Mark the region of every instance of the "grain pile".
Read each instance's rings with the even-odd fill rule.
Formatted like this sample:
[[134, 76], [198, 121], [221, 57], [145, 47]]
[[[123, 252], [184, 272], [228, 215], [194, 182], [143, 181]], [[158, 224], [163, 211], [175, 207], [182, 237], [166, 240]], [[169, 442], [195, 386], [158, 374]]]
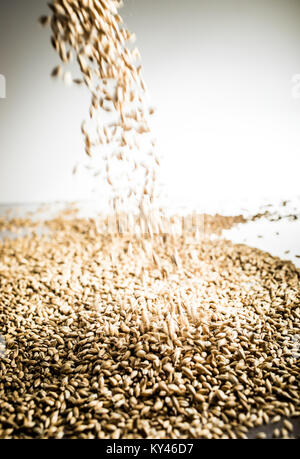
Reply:
[[[161, 191], [158, 176], [159, 157], [155, 151], [155, 142], [151, 135], [149, 122], [154, 110], [149, 104], [146, 88], [139, 59], [139, 51], [131, 45], [135, 37], [123, 24], [122, 17], [117, 13], [123, 2], [116, 0], [52, 0], [49, 4], [52, 14], [41, 18], [40, 22], [51, 27], [51, 43], [63, 63], [53, 70], [52, 76], [61, 78], [68, 84], [86, 84], [91, 97], [90, 116], [81, 126], [85, 141], [85, 149], [88, 156], [98, 157], [98, 170], [93, 171], [95, 175], [103, 179], [102, 191], [105, 196], [110, 195], [111, 207], [114, 212], [148, 212], [149, 208], [154, 208]], [[74, 59], [77, 61], [80, 72], [80, 78], [74, 78], [69, 71], [62, 68]]]
[[[214, 235], [221, 236], [223, 230], [227, 230], [237, 225], [247, 221], [242, 215], [232, 216], [197, 214], [176, 215], [168, 216], [161, 213], [157, 219], [157, 228], [153, 225], [155, 221], [154, 216], [152, 218], [152, 234], [163, 234], [164, 233], [177, 235], [182, 234], [194, 234], [197, 227], [199, 235]], [[143, 230], [147, 233], [149, 229], [141, 217], [141, 215], [126, 215], [114, 214], [107, 216], [99, 213], [96, 219], [98, 229], [105, 233], [132, 234], [143, 235]], [[34, 212], [33, 215], [20, 217], [15, 216], [10, 218], [4, 217], [0, 217], [0, 232], [7, 232], [19, 234], [27, 230], [39, 229], [43, 231], [49, 227], [56, 227], [59, 218], [50, 221], [44, 218], [38, 212]], [[61, 220], [67, 220], [73, 217], [73, 221], [80, 216], [80, 212], [77, 208], [67, 207], [58, 213]]]
[[[142, 239], [100, 233], [96, 221], [62, 219], [49, 223], [50, 234], [42, 236], [30, 235], [13, 240], [7, 238], [0, 246], [0, 329], [6, 345], [5, 355], [0, 358], [0, 438], [245, 438], [249, 428], [300, 415], [299, 366], [300, 303], [299, 272], [292, 263], [284, 262], [258, 250], [224, 241], [195, 240], [191, 235], [176, 237], [165, 234]], [[290, 423], [286, 422], [282, 430], [275, 428], [274, 436], [292, 437]]]

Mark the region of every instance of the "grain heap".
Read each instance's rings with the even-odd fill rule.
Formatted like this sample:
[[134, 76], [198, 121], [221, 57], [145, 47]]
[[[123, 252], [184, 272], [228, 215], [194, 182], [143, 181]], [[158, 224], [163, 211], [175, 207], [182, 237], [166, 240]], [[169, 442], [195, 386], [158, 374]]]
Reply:
[[64, 71], [60, 65], [53, 70], [52, 76], [61, 77], [68, 84], [74, 83], [86, 85], [91, 95], [90, 119], [82, 123], [82, 132], [84, 136], [86, 153], [90, 156], [102, 157], [103, 163], [99, 173], [108, 187], [101, 190], [106, 195], [110, 193], [113, 212], [139, 212], [151, 214], [150, 209], [155, 208], [155, 203], [160, 191], [157, 176], [159, 158], [154, 149], [155, 143], [150, 134], [149, 119], [154, 110], [149, 105], [141, 65], [138, 65], [139, 55], [138, 49], [130, 46], [136, 37], [124, 27], [118, 11], [122, 4], [120, 0], [53, 0], [48, 4], [52, 11], [52, 16], [43, 16], [39, 21], [44, 25], [50, 24], [52, 32], [51, 43], [64, 64], [70, 63], [75, 56], [81, 72], [81, 78], [73, 78], [69, 71]]
[[[291, 263], [282, 261], [258, 250], [226, 241], [195, 240], [191, 235], [176, 237], [166, 235], [136, 240], [132, 237], [99, 233], [96, 221], [62, 219], [48, 223], [50, 234], [42, 236], [32, 235], [13, 240], [7, 238], [0, 246], [0, 330], [6, 344], [6, 353], [0, 359], [0, 438], [244, 438], [250, 428], [300, 414], [299, 367], [300, 302], [299, 271]], [[285, 422], [283, 429], [274, 428], [274, 436], [290, 437], [291, 423]]]

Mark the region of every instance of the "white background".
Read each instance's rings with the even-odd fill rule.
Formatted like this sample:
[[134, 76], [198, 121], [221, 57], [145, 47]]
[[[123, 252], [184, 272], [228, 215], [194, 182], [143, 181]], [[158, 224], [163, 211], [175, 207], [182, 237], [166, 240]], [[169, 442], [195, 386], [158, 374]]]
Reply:
[[[184, 0], [125, 0], [125, 7], [121, 11], [130, 29], [136, 32], [145, 70], [145, 76], [154, 104], [158, 110], [155, 123], [160, 149], [164, 155], [163, 172], [168, 191], [176, 205], [187, 200], [201, 203], [248, 196], [269, 197], [299, 194], [300, 148], [300, 100], [292, 97], [292, 75], [300, 73], [300, 2], [293, 0]], [[0, 13], [0, 74], [5, 75], [7, 82], [7, 99], [0, 99], [0, 203], [87, 199], [93, 196], [91, 192], [93, 185], [89, 175], [81, 173], [77, 178], [72, 176], [72, 170], [77, 161], [85, 160], [80, 129], [81, 120], [87, 115], [89, 100], [86, 90], [77, 88], [66, 89], [62, 83], [51, 81], [49, 74], [58, 61], [49, 43], [49, 30], [42, 30], [35, 19], [47, 12], [46, 0], [1, 0]]]

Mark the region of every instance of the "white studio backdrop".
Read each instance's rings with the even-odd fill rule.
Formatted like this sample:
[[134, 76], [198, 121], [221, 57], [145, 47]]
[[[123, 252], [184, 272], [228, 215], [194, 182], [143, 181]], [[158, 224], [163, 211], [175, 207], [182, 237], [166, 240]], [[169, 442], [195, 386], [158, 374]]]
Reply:
[[[164, 155], [163, 176], [169, 194], [175, 203], [190, 201], [203, 202], [251, 196], [266, 197], [278, 196], [285, 197], [299, 193], [300, 147], [300, 101], [297, 90], [298, 75], [300, 71], [300, 3], [294, 0], [151, 0], [125, 0], [122, 14], [129, 29], [136, 33], [148, 87], [157, 112], [154, 125], [160, 151]], [[80, 128], [82, 119], [88, 115], [89, 97], [85, 88], [65, 88], [63, 83], [51, 80], [49, 74], [59, 60], [49, 43], [49, 30], [42, 30], [36, 19], [47, 12], [47, 2], [39, 0], [0, 0], [0, 73], [6, 81], [6, 98], [0, 98], [0, 203], [21, 203], [84, 200], [93, 198], [94, 183], [88, 173], [80, 173], [77, 177], [72, 175], [73, 166], [80, 160], [87, 164]]]

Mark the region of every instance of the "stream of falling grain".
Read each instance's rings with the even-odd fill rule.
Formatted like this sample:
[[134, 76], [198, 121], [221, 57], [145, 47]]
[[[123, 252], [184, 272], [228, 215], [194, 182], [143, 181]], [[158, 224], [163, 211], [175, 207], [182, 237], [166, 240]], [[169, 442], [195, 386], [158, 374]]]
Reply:
[[[123, 21], [118, 11], [122, 4], [120, 1], [104, 0], [54, 0], [49, 3], [51, 15], [42, 17], [40, 21], [42, 25], [49, 25], [51, 29], [51, 42], [62, 62], [52, 72], [52, 77], [60, 77], [67, 83], [85, 84], [90, 92], [91, 102], [88, 119], [83, 122], [81, 127], [85, 142], [85, 151], [88, 156], [96, 156], [104, 159], [97, 176], [109, 187], [103, 189], [110, 198], [112, 211], [118, 214], [127, 212], [146, 214], [149, 221], [157, 202], [161, 188], [158, 181], [158, 170], [160, 161], [155, 149], [155, 142], [151, 135], [149, 120], [154, 111], [149, 105], [146, 87], [143, 77], [138, 48], [131, 46], [136, 37], [123, 25]], [[73, 78], [70, 72], [62, 68], [75, 59], [81, 74], [80, 78]]]

